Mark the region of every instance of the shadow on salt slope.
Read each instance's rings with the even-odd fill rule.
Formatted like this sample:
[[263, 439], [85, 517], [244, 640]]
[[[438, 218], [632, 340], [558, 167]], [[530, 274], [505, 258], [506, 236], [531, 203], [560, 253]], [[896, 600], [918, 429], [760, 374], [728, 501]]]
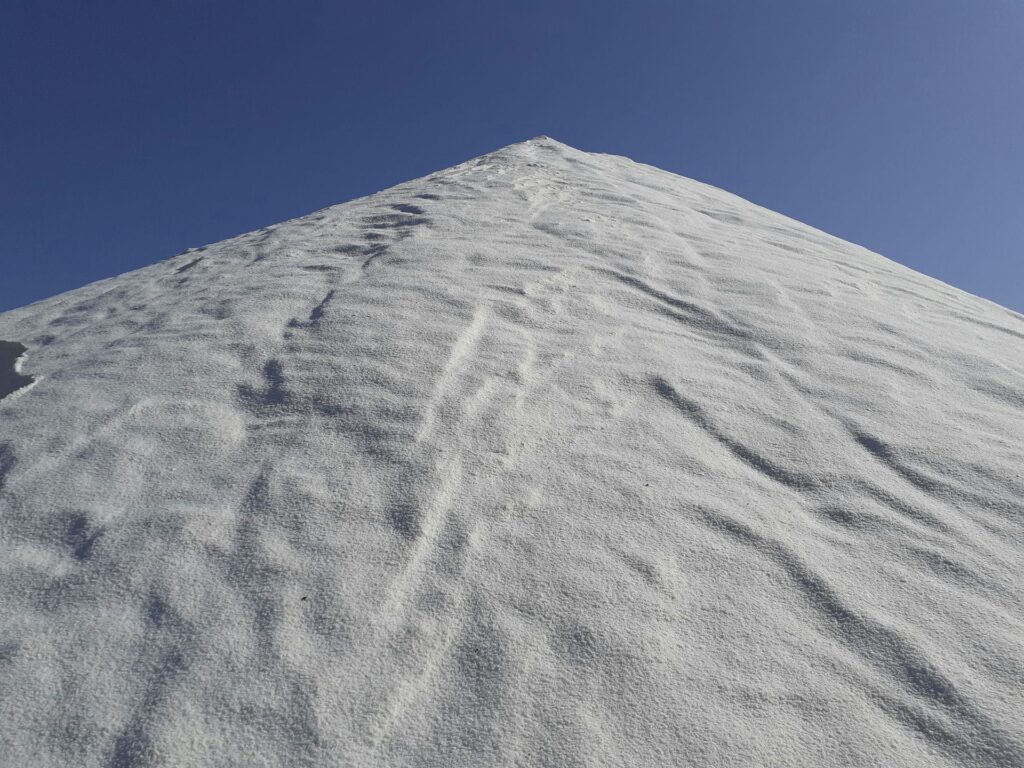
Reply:
[[108, 768], [134, 768], [153, 764], [154, 757], [153, 742], [159, 716], [177, 680], [188, 671], [195, 641], [195, 629], [158, 595], [152, 594], [143, 610], [145, 629], [141, 646], [144, 650], [130, 676], [133, 681], [140, 681], [141, 685], [127, 719], [114, 741], [112, 754], [107, 762]]
[[303, 328], [310, 330], [317, 328], [324, 314], [328, 305], [334, 296], [336, 291], [331, 288], [324, 297], [310, 312], [307, 321], [301, 321], [296, 318], [292, 318], [288, 323], [288, 328]]
[[175, 270], [175, 274], [180, 274], [185, 272], [193, 268], [199, 264], [203, 260], [202, 256], [195, 259], [181, 266]]
[[15, 455], [9, 443], [0, 443], [0, 491], [3, 491], [6, 481], [7, 476], [16, 463]]
[[19, 360], [28, 349], [22, 344], [17, 342], [0, 341], [0, 400], [34, 383], [34, 377], [20, 373], [19, 366]]
[[265, 386], [262, 391], [248, 385], [243, 384], [238, 387], [239, 396], [251, 411], [258, 411], [264, 407], [284, 405], [288, 399], [288, 393], [285, 387], [285, 379], [280, 361], [276, 359], [271, 359], [263, 366], [262, 375]]
[[94, 546], [104, 532], [103, 528], [97, 529], [92, 526], [87, 516], [80, 514], [74, 514], [70, 520], [63, 540], [76, 560], [83, 561], [91, 558]]

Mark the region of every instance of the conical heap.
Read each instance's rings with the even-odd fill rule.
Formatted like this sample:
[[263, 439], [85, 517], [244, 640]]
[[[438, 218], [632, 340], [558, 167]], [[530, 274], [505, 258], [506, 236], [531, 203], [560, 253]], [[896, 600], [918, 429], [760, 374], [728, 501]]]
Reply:
[[13, 766], [272, 765], [433, 766], [1024, 765], [1024, 515], [1024, 318], [717, 189], [617, 157], [583, 153], [543, 137], [340, 206], [178, 256], [0, 316], [0, 339], [28, 350], [6, 374], [33, 378], [0, 400], [0, 761]]

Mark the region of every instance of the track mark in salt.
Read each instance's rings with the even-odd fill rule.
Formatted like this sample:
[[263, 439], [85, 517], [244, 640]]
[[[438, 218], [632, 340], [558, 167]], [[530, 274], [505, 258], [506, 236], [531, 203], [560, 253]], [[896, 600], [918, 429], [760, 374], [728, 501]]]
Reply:
[[426, 414], [415, 438], [418, 443], [430, 434], [436, 422], [441, 403], [466, 359], [471, 355], [489, 317], [489, 310], [482, 306], [477, 308], [470, 323], [462, 332], [453, 345], [447, 361], [435, 386]]
[[779, 466], [753, 449], [726, 435], [713, 423], [703, 409], [696, 403], [681, 395], [671, 384], [659, 377], [654, 377], [651, 382], [658, 395], [669, 403], [728, 450], [735, 457], [773, 481], [794, 489], [803, 490], [814, 488], [818, 485], [814, 478]]
[[28, 387], [35, 383], [35, 378], [20, 372], [21, 359], [27, 350], [25, 346], [19, 342], [0, 341], [0, 400]]

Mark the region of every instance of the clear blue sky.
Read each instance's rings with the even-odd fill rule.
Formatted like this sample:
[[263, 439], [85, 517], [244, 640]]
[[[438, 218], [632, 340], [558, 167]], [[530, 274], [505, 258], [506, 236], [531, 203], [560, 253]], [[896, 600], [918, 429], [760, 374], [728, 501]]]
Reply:
[[787, 0], [463, 2], [249, 2], [178, 0], [52, 2], [4, 0], [0, 13], [0, 310], [11, 308], [205, 244], [371, 192], [542, 133], [582, 149], [617, 153], [714, 184], [1017, 310], [1024, 311], [1024, 2], [1017, 0]]

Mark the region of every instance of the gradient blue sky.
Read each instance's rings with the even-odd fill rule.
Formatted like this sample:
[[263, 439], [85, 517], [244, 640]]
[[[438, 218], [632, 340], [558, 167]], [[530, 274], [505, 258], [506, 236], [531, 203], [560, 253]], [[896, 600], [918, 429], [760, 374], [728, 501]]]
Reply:
[[861, 245], [957, 286], [1024, 312], [1024, 3], [1019, 0], [739, 0], [652, 2], [371, 2], [55, 2], [5, 0], [0, 15], [0, 310], [8, 309], [202, 245], [369, 193], [542, 133], [582, 149], [620, 154], [716, 185]]

